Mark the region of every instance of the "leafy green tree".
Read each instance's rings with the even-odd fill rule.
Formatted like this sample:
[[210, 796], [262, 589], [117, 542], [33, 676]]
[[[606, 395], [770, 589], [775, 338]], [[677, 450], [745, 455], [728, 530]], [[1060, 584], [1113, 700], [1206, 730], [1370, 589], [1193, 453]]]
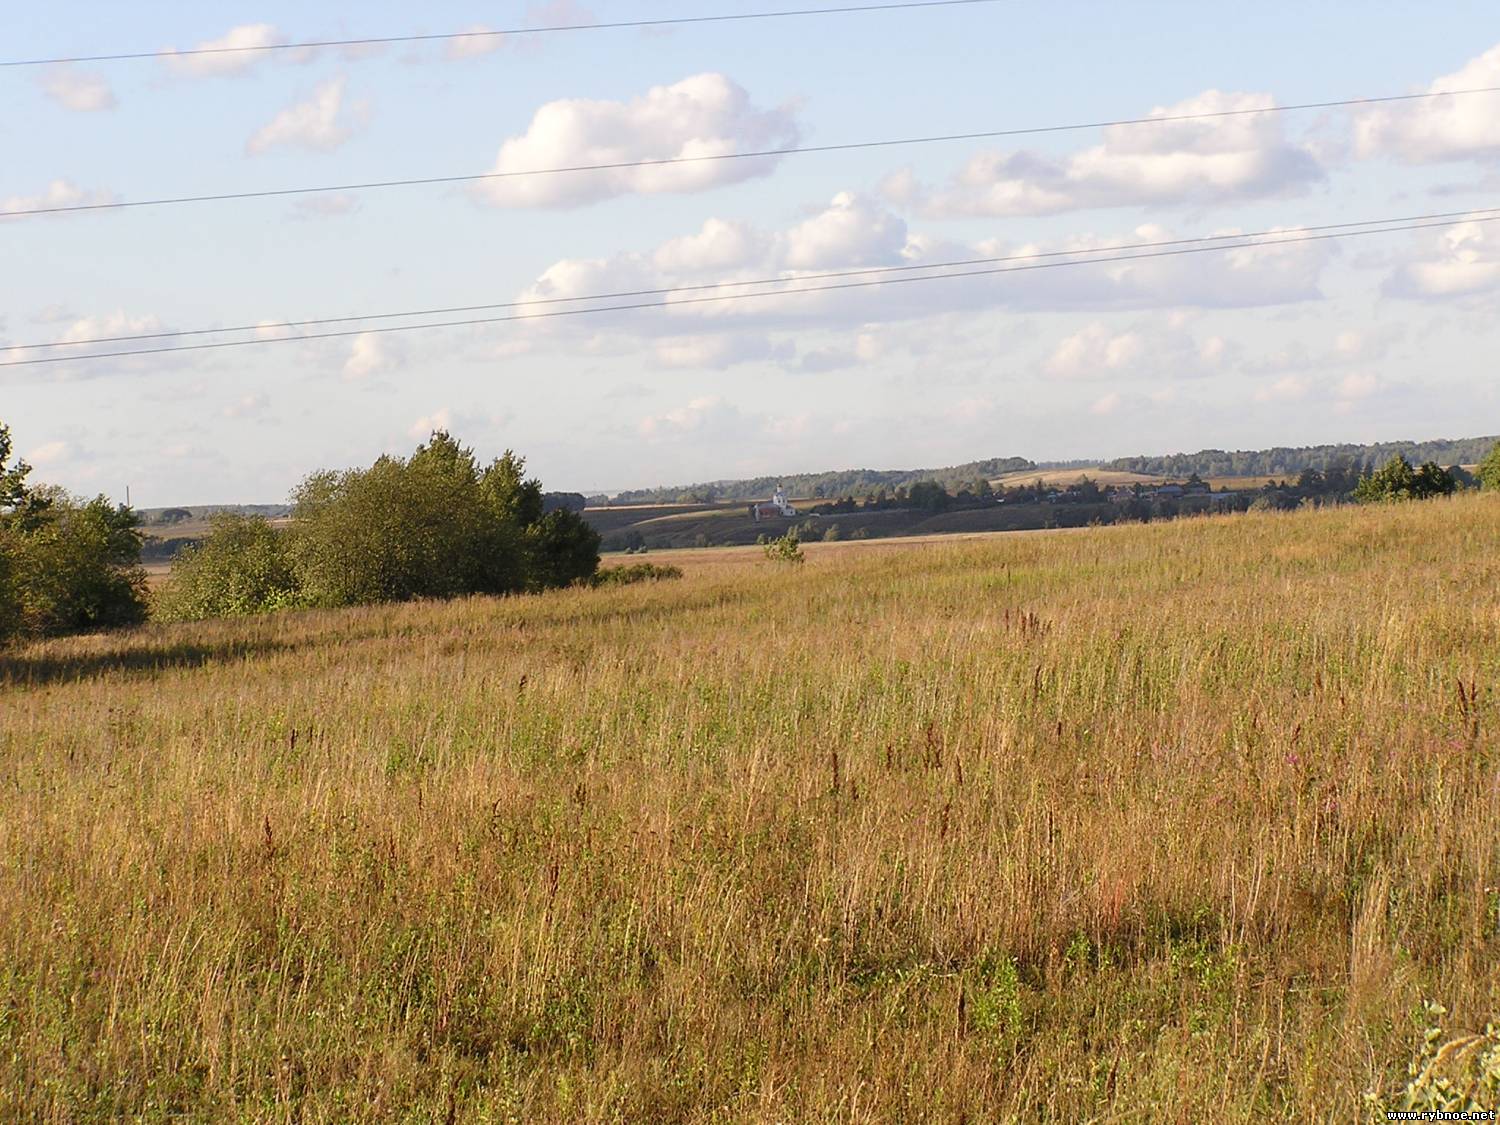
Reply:
[[31, 468], [25, 461], [17, 459], [12, 465], [10, 461], [13, 450], [12, 437], [8, 427], [0, 422], [0, 513], [12, 512], [25, 502], [27, 495], [26, 480]]
[[763, 549], [767, 558], [773, 561], [791, 564], [801, 564], [806, 560], [801, 547], [801, 543], [795, 531], [791, 531], [777, 539], [771, 540], [764, 544]]
[[141, 623], [146, 617], [145, 575], [139, 564], [142, 540], [136, 513], [101, 496], [82, 503], [55, 489], [45, 494], [46, 507], [31, 506], [28, 518], [7, 530], [12, 557], [12, 582], [18, 602], [21, 632], [35, 636], [48, 636]]
[[186, 620], [247, 615], [295, 607], [302, 602], [300, 587], [283, 534], [262, 517], [223, 512], [212, 516], [210, 534], [200, 545], [182, 550], [173, 561], [170, 578], [154, 599], [154, 615], [165, 620]]
[[1354, 499], [1364, 503], [1422, 499], [1452, 494], [1456, 488], [1456, 482], [1450, 474], [1434, 462], [1426, 462], [1418, 469], [1414, 469], [1404, 456], [1397, 454], [1378, 470], [1360, 480], [1354, 491]]
[[1479, 465], [1476, 474], [1482, 488], [1489, 490], [1500, 490], [1500, 442], [1497, 442], [1490, 450]]
[[[369, 469], [314, 473], [295, 490], [290, 552], [306, 601], [317, 606], [339, 606], [478, 593], [508, 593], [525, 587], [518, 527], [498, 515], [493, 498], [487, 494], [471, 452], [440, 431], [407, 459], [382, 455]], [[537, 512], [541, 504], [539, 488], [534, 498]]]

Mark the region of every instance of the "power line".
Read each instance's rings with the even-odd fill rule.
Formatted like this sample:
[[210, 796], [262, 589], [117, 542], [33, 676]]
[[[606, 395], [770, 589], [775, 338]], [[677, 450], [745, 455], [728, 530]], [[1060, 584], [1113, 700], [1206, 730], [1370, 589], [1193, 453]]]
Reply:
[[938, 8], [994, 3], [1000, 0], [907, 0], [893, 3], [848, 5], [828, 8], [807, 8], [687, 17], [551, 25], [425, 34], [198, 48], [0, 61], [0, 67], [26, 67], [61, 64], [113, 62], [160, 58], [175, 58], [340, 47], [373, 46], [425, 42], [446, 42], [577, 31], [611, 30], [766, 20], [781, 18]]
[[[306, 334], [302, 336], [258, 338], [139, 349], [128, 349], [77, 356], [59, 356], [0, 361], [0, 368], [175, 353], [444, 328], [469, 327], [527, 320], [630, 311], [874, 287], [904, 283], [960, 279], [1065, 267], [1163, 258], [1257, 247], [1315, 242], [1372, 234], [1380, 234], [1455, 226], [1465, 222], [1487, 222], [1500, 220], [1500, 213], [1468, 213], [1465, 218], [1426, 223], [1411, 223], [1360, 230], [1348, 230], [1148, 251], [1060, 261], [1044, 261], [946, 273], [898, 276], [745, 293], [690, 297], [680, 300], [650, 301], [576, 309], [551, 310], [542, 312]], [[1079, 250], [1075, 254], [1094, 253], [1099, 251]]]
[[31, 216], [256, 199], [408, 187], [470, 183], [539, 176], [569, 174], [846, 151], [1072, 132], [1114, 127], [1161, 124], [1324, 109], [1417, 101], [1446, 97], [1500, 92], [1500, 86], [1300, 103], [1284, 105], [1131, 118], [808, 146], [793, 146], [733, 153], [672, 157], [508, 171], [384, 180], [315, 186], [36, 207], [0, 211], [0, 219]]
[[1359, 233], [1378, 233], [1384, 230], [1423, 229], [1409, 224], [1433, 224], [1446, 219], [1468, 220], [1500, 212], [1500, 207], [1425, 214], [1198, 237], [1122, 244], [1104, 247], [973, 258], [913, 264], [810, 273], [787, 276], [608, 292], [566, 297], [553, 297], [275, 322], [266, 321], [224, 327], [106, 336], [28, 344], [0, 345], [0, 353], [192, 337], [237, 332], [263, 332], [393, 319], [461, 314], [482, 311], [668, 295], [717, 289], [776, 285], [882, 274], [893, 274], [1107, 253], [1229, 242], [1232, 248], [1253, 239], [1271, 239], [1279, 235], [1373, 228]]

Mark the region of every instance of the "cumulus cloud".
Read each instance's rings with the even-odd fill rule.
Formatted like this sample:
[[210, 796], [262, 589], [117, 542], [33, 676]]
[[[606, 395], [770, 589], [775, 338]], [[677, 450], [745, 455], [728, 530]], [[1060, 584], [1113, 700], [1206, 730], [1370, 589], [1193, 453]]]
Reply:
[[[882, 186], [887, 199], [935, 217], [989, 217], [1051, 214], [1084, 209], [1274, 197], [1301, 191], [1325, 176], [1312, 149], [1287, 140], [1279, 114], [1251, 114], [1202, 120], [1114, 126], [1104, 130], [1103, 143], [1062, 158], [1030, 151], [986, 152], [974, 156], [945, 187], [928, 192], [908, 170], [889, 176]], [[1174, 105], [1154, 108], [1148, 116], [1161, 118], [1200, 113], [1219, 113], [1268, 108], [1275, 104], [1270, 95], [1209, 91]]]
[[363, 103], [354, 103], [346, 109], [344, 102], [345, 79], [340, 77], [322, 83], [308, 99], [286, 108], [253, 135], [246, 144], [247, 152], [257, 155], [278, 146], [328, 152], [338, 148], [352, 136], [354, 127], [365, 119], [368, 110]]
[[232, 419], [238, 419], [252, 417], [263, 413], [269, 405], [269, 399], [267, 395], [258, 392], [245, 395], [233, 403], [225, 407], [222, 412], [225, 417]]
[[117, 100], [107, 80], [102, 75], [92, 72], [81, 72], [70, 66], [59, 66], [46, 69], [36, 80], [47, 97], [68, 110], [79, 112], [96, 112], [116, 108]]
[[237, 74], [252, 68], [274, 53], [259, 48], [285, 45], [291, 40], [271, 24], [238, 25], [220, 37], [200, 42], [192, 50], [215, 52], [201, 55], [186, 55], [173, 48], [163, 50], [159, 56], [175, 73], [199, 77]]
[[657, 341], [655, 351], [657, 360], [666, 367], [722, 370], [743, 363], [762, 361], [789, 361], [796, 357], [796, 348], [789, 343], [776, 344], [766, 333], [721, 333], [696, 336], [671, 337]]
[[451, 409], [447, 407], [442, 407], [425, 416], [418, 418], [408, 429], [409, 436], [424, 442], [436, 431], [451, 431], [453, 427], [453, 415]]
[[675, 443], [701, 446], [743, 442], [748, 439], [774, 444], [794, 444], [805, 439], [811, 420], [807, 413], [779, 414], [745, 411], [719, 395], [699, 396], [686, 404], [640, 420], [637, 429], [642, 438], [653, 444]]
[[360, 380], [378, 374], [397, 369], [404, 361], [404, 356], [387, 337], [371, 333], [363, 333], [354, 339], [343, 367], [344, 377], [349, 380]]
[[1417, 299], [1439, 299], [1463, 297], [1491, 290], [1500, 284], [1500, 233], [1492, 222], [1468, 222], [1448, 228], [1424, 240], [1426, 245], [1388, 278], [1385, 288], [1388, 295]]
[[[789, 109], [760, 110], [752, 104], [748, 92], [722, 74], [706, 72], [667, 86], [659, 86], [628, 102], [571, 98], [548, 103], [537, 111], [526, 133], [504, 142], [492, 171], [499, 174], [548, 168], [715, 156], [742, 151], [784, 147], [796, 144], [800, 131]], [[476, 198], [493, 205], [516, 207], [575, 207], [620, 195], [695, 192], [768, 174], [776, 165], [776, 157], [730, 160], [701, 160], [686, 164], [654, 165], [577, 174], [526, 176], [490, 181], [475, 190]]]
[[[1361, 157], [1386, 156], [1411, 164], [1500, 157], [1500, 115], [1496, 111], [1496, 95], [1485, 94], [1431, 99], [1422, 102], [1370, 107], [1354, 112], [1355, 150]], [[1500, 86], [1500, 44], [1477, 56], [1456, 72], [1437, 78], [1424, 89], [1437, 94], [1444, 91]]]
[[1146, 376], [1171, 377], [1209, 374], [1221, 368], [1231, 348], [1221, 336], [1211, 335], [1200, 339], [1178, 326], [1142, 323], [1117, 331], [1096, 320], [1063, 339], [1044, 364], [1045, 371], [1054, 378], [1076, 380]]
[[40, 467], [66, 460], [72, 452], [72, 448], [68, 442], [59, 440], [43, 444], [25, 453], [24, 459], [34, 466]]
[[[70, 207], [114, 202], [118, 197], [109, 191], [85, 189], [67, 180], [59, 179], [51, 182], [45, 190], [35, 194], [0, 197], [0, 212], [21, 212], [54, 207]], [[0, 219], [6, 217], [0, 213]]]
[[[588, 347], [578, 329], [587, 323], [590, 340], [621, 353], [646, 341], [656, 347], [658, 360], [671, 365], [716, 367], [759, 357], [802, 371], [830, 371], [873, 360], [890, 350], [880, 326], [901, 323], [900, 338], [910, 341], [913, 323], [988, 312], [1116, 311], [1258, 307], [1320, 298], [1320, 273], [1335, 251], [1325, 242], [1288, 242], [1176, 257], [1083, 263], [1071, 269], [1030, 269], [1025, 258], [1170, 239], [1175, 232], [1149, 225], [1112, 237], [1085, 234], [1061, 243], [944, 244], [907, 230], [900, 218], [863, 197], [840, 192], [821, 212], [778, 231], [712, 218], [694, 233], [612, 257], [558, 260], [518, 296], [521, 301], [571, 300], [599, 293], [668, 290], [662, 311], [630, 311], [585, 320], [533, 321], [526, 326], [533, 339], [568, 339], [572, 347]], [[1220, 366], [1232, 350], [1222, 339], [1190, 337], [1176, 320], [1125, 331], [1122, 341], [1081, 339], [1056, 359], [1057, 373], [1102, 362], [1120, 372], [1130, 359], [1143, 372], [1164, 356], [1179, 375]], [[1005, 257], [1018, 272], [907, 284], [904, 279], [928, 276], [911, 270], [924, 262]], [[812, 328], [859, 333], [857, 347], [822, 341], [793, 357], [765, 339], [778, 331], [805, 333]], [[845, 289], [820, 288], [845, 282], [809, 276], [846, 266], [858, 269], [899, 268], [901, 283]], [[964, 333], [969, 322], [944, 323], [940, 351], [951, 356], [955, 332]], [[746, 284], [768, 278], [789, 283], [785, 290]], [[1012, 316], [1007, 332], [1013, 335], [1024, 324]], [[689, 345], [688, 338], [724, 337]]]
[[486, 24], [473, 24], [460, 30], [469, 37], [450, 40], [445, 50], [446, 57], [453, 61], [478, 57], [500, 50], [509, 38]]

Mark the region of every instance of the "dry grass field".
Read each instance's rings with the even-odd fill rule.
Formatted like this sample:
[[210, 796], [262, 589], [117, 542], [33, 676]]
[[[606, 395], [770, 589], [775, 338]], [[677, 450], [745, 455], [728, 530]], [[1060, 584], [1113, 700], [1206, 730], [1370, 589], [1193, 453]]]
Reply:
[[1478, 496], [1422, 505], [1205, 519], [956, 541], [827, 545], [793, 568], [745, 551], [684, 551], [685, 578], [654, 585], [166, 627], [37, 645], [0, 658], [0, 1120], [60, 1122], [119, 1120], [602, 1122], [1361, 1120], [1366, 1092], [1399, 1088], [1436, 999], [1452, 1032], [1477, 1029], [1500, 1011], [1500, 709], [1500, 501]]

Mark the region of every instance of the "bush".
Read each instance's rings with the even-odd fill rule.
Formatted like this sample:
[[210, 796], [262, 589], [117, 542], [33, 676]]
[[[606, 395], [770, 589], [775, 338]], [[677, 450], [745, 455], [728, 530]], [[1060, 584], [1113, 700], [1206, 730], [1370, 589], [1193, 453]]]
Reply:
[[247, 615], [294, 607], [302, 603], [300, 586], [286, 547], [285, 536], [261, 517], [221, 513], [212, 516], [210, 533], [201, 545], [183, 550], [173, 561], [170, 580], [154, 599], [154, 615], [165, 620], [190, 620]]
[[632, 565], [616, 567], [600, 570], [588, 580], [588, 584], [596, 588], [601, 587], [630, 585], [642, 582], [678, 579], [683, 576], [683, 571], [676, 566], [647, 563], [641, 563]]
[[1497, 443], [1479, 465], [1476, 474], [1482, 488], [1489, 490], [1500, 490], [1500, 443]]
[[139, 565], [142, 541], [136, 513], [101, 496], [82, 503], [57, 490], [42, 494], [22, 517], [10, 519], [6, 532], [11, 592], [8, 599], [22, 635], [47, 636], [136, 624], [146, 619], [145, 574]]
[[1376, 472], [1361, 479], [1353, 492], [1355, 499], [1362, 503], [1423, 499], [1451, 495], [1456, 491], [1457, 483], [1448, 472], [1433, 462], [1426, 462], [1415, 471], [1404, 456], [1397, 455]]
[[792, 564], [802, 564], [805, 560], [800, 541], [794, 530], [777, 539], [768, 541], [763, 548], [766, 557], [774, 561]]

